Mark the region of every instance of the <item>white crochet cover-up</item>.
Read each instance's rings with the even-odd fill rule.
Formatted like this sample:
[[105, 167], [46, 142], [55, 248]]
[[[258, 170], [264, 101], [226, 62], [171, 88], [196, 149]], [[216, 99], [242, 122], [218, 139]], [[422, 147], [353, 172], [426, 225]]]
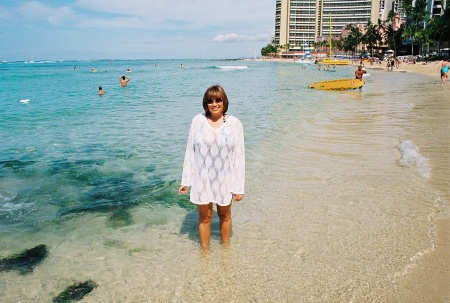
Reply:
[[189, 133], [184, 162], [181, 185], [190, 187], [190, 201], [195, 204], [208, 204], [211, 202], [224, 206], [231, 204], [232, 194], [244, 194], [245, 174], [245, 156], [243, 126], [239, 120], [233, 116], [227, 115], [225, 123], [216, 129], [209, 124], [204, 114], [198, 114], [193, 118]]

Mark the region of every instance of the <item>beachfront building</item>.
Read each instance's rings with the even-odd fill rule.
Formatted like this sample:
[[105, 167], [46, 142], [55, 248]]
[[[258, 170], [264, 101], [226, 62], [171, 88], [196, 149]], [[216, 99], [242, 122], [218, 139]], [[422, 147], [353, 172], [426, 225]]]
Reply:
[[[305, 50], [311, 50], [315, 42], [328, 41], [330, 36], [334, 40], [338, 40], [346, 36], [346, 25], [351, 24], [363, 30], [369, 20], [376, 25], [386, 21], [393, 22], [393, 26], [395, 30], [399, 30], [402, 25], [406, 23], [405, 0], [276, 0], [275, 28], [275, 34], [273, 43], [281, 46], [282, 51], [281, 56], [286, 57], [301, 57], [305, 55]], [[449, 0], [427, 0], [427, 10], [431, 18], [442, 15]], [[326, 55], [321, 48], [317, 48], [314, 54], [320, 57]], [[411, 39], [406, 39], [403, 43], [404, 46], [411, 45]], [[412, 5], [414, 6], [416, 1], [413, 0]], [[392, 19], [391, 12], [395, 13]]]
[[[392, 11], [395, 13], [395, 18], [399, 18], [398, 22], [401, 24], [406, 22], [406, 15], [404, 7], [406, 2], [403, 0], [380, 0], [380, 13], [379, 20], [388, 20], [389, 12]], [[426, 9], [429, 13], [428, 17], [432, 18], [439, 16], [443, 14], [448, 0], [427, 0], [427, 4]], [[414, 6], [416, 1], [413, 0], [412, 5]]]
[[402, 0], [380, 0], [380, 4], [379, 19], [384, 21], [388, 19], [389, 17], [389, 12], [392, 11], [396, 13], [396, 14], [402, 21], [403, 22], [406, 16], [403, 9], [404, 5], [404, 1]]
[[389, 10], [389, 6], [388, 4], [389, 0], [380, 0], [379, 17], [380, 20], [385, 20], [387, 18]]
[[[340, 36], [342, 29], [346, 27], [349, 24], [366, 24], [370, 20], [373, 24], [378, 24], [379, 10], [379, 0], [350, 0], [346, 1], [334, 0], [323, 0], [323, 9], [321, 13], [320, 11], [317, 17], [323, 20], [321, 26], [318, 27], [317, 36], [327, 36], [330, 32], [330, 23], [331, 25], [331, 32], [333, 36]], [[332, 22], [329, 22], [330, 16]]]
[[405, 5], [404, 0], [396, 0], [392, 2], [391, 8], [393, 12], [394, 12], [399, 16], [402, 21], [402, 22], [406, 20], [406, 14], [404, 8]]
[[[380, 20], [386, 20], [388, 14], [391, 10], [397, 14], [398, 14], [403, 23], [405, 21], [406, 17], [404, 6], [405, 5], [404, 0], [380, 0]], [[430, 14], [428, 16], [432, 18], [443, 14], [448, 1], [449, 0], [427, 0], [427, 10]], [[415, 6], [415, 0], [411, 3]]]
[[439, 16], [443, 14], [446, 7], [448, 1], [446, 0], [428, 0], [427, 7], [427, 11], [429, 11], [431, 16], [432, 17]]
[[[391, 8], [391, 9], [395, 14], [395, 18], [391, 21], [395, 22], [394, 28], [400, 28], [400, 25], [406, 23], [406, 16], [404, 8], [405, 2], [404, 0], [385, 0], [387, 6]], [[427, 10], [429, 18], [434, 18], [442, 15], [446, 7], [448, 0], [427, 0], [426, 10]], [[407, 37], [403, 43], [404, 46], [410, 46], [412, 42], [411, 38]], [[412, 0], [412, 5], [415, 6], [416, 0]], [[426, 26], [426, 23], [421, 23], [421, 26]]]
[[274, 42], [279, 45], [283, 46], [289, 44], [289, 50], [301, 49], [304, 44], [311, 45], [322, 37], [330, 35], [330, 23], [332, 36], [340, 36], [343, 27], [349, 24], [366, 24], [369, 20], [377, 25], [380, 14], [380, 0], [276, 0], [275, 33]]

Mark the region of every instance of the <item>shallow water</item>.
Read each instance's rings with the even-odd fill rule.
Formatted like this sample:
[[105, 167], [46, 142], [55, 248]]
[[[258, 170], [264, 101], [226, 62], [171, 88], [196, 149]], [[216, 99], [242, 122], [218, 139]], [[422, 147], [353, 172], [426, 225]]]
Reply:
[[[448, 218], [449, 177], [450, 107], [447, 88], [439, 85], [439, 79], [420, 75], [372, 70], [362, 91], [333, 92], [308, 90], [306, 85], [326, 79], [352, 77], [353, 67], [338, 67], [334, 74], [288, 63], [238, 61], [184, 60], [182, 70], [176, 60], [137, 60], [131, 61], [56, 62], [0, 64], [4, 77], [0, 89], [2, 141], [0, 145], [0, 256], [6, 256], [42, 243], [49, 247], [49, 257], [30, 274], [22, 275], [13, 271], [0, 273], [0, 298], [6, 302], [47, 302], [74, 282], [92, 279], [99, 285], [83, 302], [203, 302], [223, 300], [230, 302], [381, 302], [396, 291], [396, 279], [408, 273], [418, 259], [434, 250], [434, 222], [439, 218]], [[197, 213], [185, 196], [178, 196], [177, 192], [188, 129], [192, 117], [201, 110], [201, 98], [206, 87], [217, 82], [223, 85], [230, 99], [230, 113], [239, 117], [245, 128], [247, 160], [247, 186], [244, 201], [234, 204], [232, 245], [222, 249], [216, 219], [213, 225], [211, 250], [203, 254], [198, 247]], [[131, 81], [127, 88], [121, 88], [118, 79], [129, 67]], [[97, 95], [98, 84], [107, 92], [102, 98]], [[30, 104], [19, 104], [20, 99], [30, 99]]]

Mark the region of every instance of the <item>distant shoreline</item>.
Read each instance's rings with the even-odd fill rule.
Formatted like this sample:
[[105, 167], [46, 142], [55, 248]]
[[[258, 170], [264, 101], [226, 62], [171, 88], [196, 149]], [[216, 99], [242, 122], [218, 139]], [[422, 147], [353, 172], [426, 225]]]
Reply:
[[[423, 62], [419, 62], [415, 64], [409, 64], [402, 61], [398, 69], [394, 68], [393, 72], [411, 72], [418, 73], [430, 76], [435, 76], [440, 77], [440, 67], [441, 61], [432, 61], [434, 62], [427, 63]], [[271, 59], [262, 58], [257, 59], [253, 59], [256, 61], [268, 61], [284, 63], [292, 63], [294, 59], [269, 58]], [[367, 69], [372, 69], [387, 70], [386, 66], [386, 62], [382, 62], [382, 64], [377, 64], [371, 65], [366, 61], [363, 66]], [[358, 66], [360, 63], [353, 63], [349, 65]]]

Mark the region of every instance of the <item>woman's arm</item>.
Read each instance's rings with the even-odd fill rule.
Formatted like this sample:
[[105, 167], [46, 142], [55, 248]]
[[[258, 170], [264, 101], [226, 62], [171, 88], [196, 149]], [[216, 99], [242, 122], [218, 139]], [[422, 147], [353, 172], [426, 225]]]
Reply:
[[194, 170], [195, 160], [194, 151], [195, 153], [194, 146], [194, 139], [195, 133], [194, 120], [190, 127], [188, 139], [186, 146], [185, 156], [184, 160], [182, 176], [181, 184], [179, 189], [179, 193], [186, 193], [191, 185], [192, 183], [192, 179]]
[[233, 198], [237, 201], [241, 200], [244, 194], [245, 180], [245, 157], [244, 136], [243, 127], [239, 119], [235, 129], [236, 135], [235, 145], [233, 153], [233, 186], [232, 188]]

